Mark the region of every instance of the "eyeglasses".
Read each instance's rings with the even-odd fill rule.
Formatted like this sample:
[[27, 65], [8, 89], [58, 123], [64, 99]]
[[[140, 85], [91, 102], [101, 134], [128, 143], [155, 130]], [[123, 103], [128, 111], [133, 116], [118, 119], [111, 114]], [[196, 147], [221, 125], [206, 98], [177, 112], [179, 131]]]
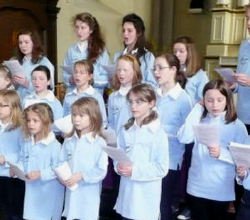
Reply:
[[11, 105], [4, 104], [0, 104], [0, 108], [10, 107], [9, 106]]
[[145, 101], [138, 99], [136, 100], [128, 100], [128, 103], [130, 106], [134, 104], [138, 106], [143, 105], [141, 104], [145, 103]]
[[159, 66], [155, 66], [155, 68], [154, 66], [152, 70], [151, 68], [151, 70], [153, 74], [156, 70], [161, 71], [164, 69], [168, 68], [172, 68], [170, 67], [165, 67]]

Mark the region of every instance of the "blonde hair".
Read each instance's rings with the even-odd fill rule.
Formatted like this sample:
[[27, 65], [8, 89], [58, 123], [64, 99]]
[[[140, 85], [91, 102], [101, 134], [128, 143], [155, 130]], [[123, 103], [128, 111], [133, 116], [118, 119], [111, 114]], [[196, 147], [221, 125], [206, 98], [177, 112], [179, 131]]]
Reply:
[[[93, 75], [94, 67], [93, 69], [93, 64], [91, 62], [84, 60], [79, 61], [75, 62], [74, 67], [74, 71], [75, 73], [75, 68], [77, 67], [81, 68], [85, 68], [85, 69], [87, 73], [87, 74], [92, 75]], [[89, 85], [92, 85], [94, 82], [93, 78], [89, 81]]]
[[0, 97], [2, 97], [5, 102], [8, 103], [9, 107], [11, 108], [11, 112], [10, 119], [11, 122], [8, 128], [8, 132], [9, 131], [13, 130], [17, 128], [21, 125], [21, 118], [22, 110], [20, 100], [18, 95], [16, 91], [14, 90], [3, 90], [1, 91], [0, 92]]
[[[141, 85], [137, 85], [130, 89], [130, 90], [127, 95], [128, 102], [131, 94], [132, 93], [137, 96], [140, 101], [148, 102], [149, 103], [153, 101], [156, 102], [156, 96], [154, 90], [152, 86], [148, 84], [139, 84]], [[141, 126], [144, 125], [148, 124], [157, 119], [158, 117], [158, 116], [156, 112], [157, 111], [151, 110], [151, 113], [142, 121]], [[128, 120], [128, 121], [124, 126], [127, 131], [131, 126], [133, 126], [135, 119], [134, 117], [133, 117]]]
[[[125, 54], [125, 55], [120, 56], [117, 61], [117, 63], [121, 60], [123, 60], [129, 62], [132, 66], [132, 68], [134, 72], [132, 83], [132, 87], [133, 86], [140, 84], [142, 79], [142, 75], [140, 70], [140, 66], [138, 62], [136, 57], [133, 55], [129, 54]], [[113, 87], [115, 91], [119, 90], [121, 84], [118, 79], [117, 74], [117, 72], [113, 77], [113, 82], [112, 80]]]
[[50, 127], [53, 122], [53, 114], [52, 110], [48, 104], [44, 103], [39, 103], [31, 105], [25, 109], [24, 110], [22, 116], [22, 126], [21, 126], [24, 139], [26, 139], [30, 138], [30, 133], [28, 127], [28, 114], [29, 112], [33, 112], [38, 116], [42, 123], [42, 138], [46, 138], [48, 135], [50, 131]]
[[[82, 97], [73, 103], [71, 107], [71, 114], [79, 114], [81, 113], [86, 114], [90, 117], [91, 127], [90, 125], [90, 130], [93, 134], [93, 138], [94, 137], [97, 135], [104, 137], [103, 136], [101, 132], [103, 121], [98, 103], [95, 98], [89, 97]], [[78, 133], [74, 126], [73, 129], [71, 133], [67, 136], [69, 137], [74, 136], [72, 135], [76, 132]]]
[[9, 79], [10, 82], [9, 83], [6, 89], [10, 87], [11, 86], [12, 76], [11, 72], [10, 72], [8, 68], [7, 70], [7, 67], [0, 65], [0, 75], [4, 77], [5, 79]]

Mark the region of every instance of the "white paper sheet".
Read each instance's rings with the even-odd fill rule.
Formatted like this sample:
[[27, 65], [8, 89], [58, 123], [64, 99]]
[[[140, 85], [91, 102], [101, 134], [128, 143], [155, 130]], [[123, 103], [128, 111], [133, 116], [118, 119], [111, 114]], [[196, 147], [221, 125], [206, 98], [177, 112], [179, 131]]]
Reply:
[[62, 132], [63, 134], [67, 134], [71, 132], [73, 128], [73, 125], [71, 119], [71, 115], [72, 114], [68, 115], [55, 121], [52, 126], [52, 130], [55, 132]]
[[7, 61], [3, 61], [4, 65], [6, 65], [10, 71], [12, 75], [13, 76], [17, 74], [21, 74], [24, 75], [24, 73], [23, 69], [18, 60], [9, 60]]
[[74, 71], [74, 66], [67, 66], [59, 65], [59, 66], [62, 70], [67, 72], [71, 74], [72, 75]]
[[237, 166], [242, 165], [243, 165], [247, 168], [250, 168], [250, 145], [241, 144], [233, 142], [230, 142], [229, 147], [228, 145], [231, 154], [234, 161]]
[[119, 163], [125, 164], [132, 165], [132, 162], [131, 161], [124, 151], [124, 150], [113, 147], [108, 146], [104, 146], [103, 149], [108, 155], [111, 158], [115, 161]]
[[113, 64], [109, 65], [102, 65], [103, 69], [111, 76], [113, 76], [115, 74], [116, 70], [116, 64]]
[[11, 171], [12, 169], [16, 177], [24, 181], [30, 182], [31, 180], [26, 177], [26, 173], [23, 172], [18, 165], [18, 164], [13, 163], [8, 161], [5, 162], [10, 166]]
[[234, 71], [232, 69], [228, 68], [219, 68], [214, 70], [218, 73], [219, 73], [222, 78], [226, 81], [230, 83], [235, 83], [237, 82], [235, 78], [233, 77]]
[[[72, 176], [72, 173], [69, 166], [67, 162], [65, 162], [56, 168], [54, 170], [59, 179], [63, 180], [64, 181], [68, 179]], [[77, 189], [78, 188], [78, 184], [77, 183], [72, 186], [68, 187], [71, 191], [73, 191]]]
[[102, 132], [105, 138], [107, 145], [111, 146], [112, 147], [116, 147], [117, 145], [117, 139], [116, 134], [114, 130], [110, 128], [106, 129], [103, 129]]
[[208, 146], [211, 144], [219, 144], [219, 131], [217, 126], [215, 125], [208, 125], [198, 124], [193, 126], [195, 138], [196, 138], [197, 142], [205, 145]]

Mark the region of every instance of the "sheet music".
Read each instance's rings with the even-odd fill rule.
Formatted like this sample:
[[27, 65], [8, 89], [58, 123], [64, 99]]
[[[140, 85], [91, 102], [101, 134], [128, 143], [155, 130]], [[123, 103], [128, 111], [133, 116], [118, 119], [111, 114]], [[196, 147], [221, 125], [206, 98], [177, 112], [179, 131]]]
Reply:
[[71, 119], [71, 115], [72, 114], [68, 115], [55, 121], [52, 126], [52, 130], [55, 132], [62, 132], [63, 134], [67, 134], [71, 132], [73, 129], [73, 125]]
[[[72, 176], [72, 173], [68, 164], [67, 161], [65, 162], [56, 168], [54, 170], [56, 174], [59, 178], [60, 179], [64, 181], [68, 179]], [[78, 188], [78, 184], [77, 183], [72, 186], [68, 187], [71, 191], [73, 191], [77, 189]]]
[[126, 164], [131, 165], [132, 165], [132, 163], [128, 156], [126, 154], [123, 149], [108, 146], [104, 146], [103, 149], [108, 155], [111, 158], [118, 163]]
[[8, 66], [7, 67], [10, 71], [12, 75], [13, 76], [17, 74], [20, 74], [25, 75], [23, 69], [18, 60], [9, 60], [7, 61], [3, 61], [4, 65]]
[[235, 163], [237, 166], [242, 165], [243, 165], [247, 168], [250, 168], [250, 145], [241, 144], [233, 142], [230, 142], [229, 146], [229, 150]]
[[215, 125], [210, 125], [198, 124], [193, 126], [195, 138], [196, 138], [197, 142], [202, 144], [208, 146], [211, 144], [219, 144], [219, 131], [217, 126]]
[[117, 139], [116, 134], [114, 130], [110, 128], [106, 129], [103, 129], [102, 132], [105, 138], [107, 145], [111, 146], [112, 147], [116, 147], [117, 145]]
[[228, 68], [219, 68], [214, 70], [218, 73], [219, 73], [222, 78], [226, 81], [230, 83], [235, 83], [237, 82], [235, 78], [233, 77], [234, 71], [232, 69]]
[[18, 164], [7, 161], [6, 162], [10, 167], [11, 171], [12, 169], [13, 171], [17, 178], [18, 178], [24, 181], [30, 182], [31, 180], [26, 177], [26, 173], [23, 172], [18, 165]]
[[74, 71], [74, 66], [67, 66], [59, 65], [59, 66], [62, 70], [67, 72], [71, 74], [72, 75]]

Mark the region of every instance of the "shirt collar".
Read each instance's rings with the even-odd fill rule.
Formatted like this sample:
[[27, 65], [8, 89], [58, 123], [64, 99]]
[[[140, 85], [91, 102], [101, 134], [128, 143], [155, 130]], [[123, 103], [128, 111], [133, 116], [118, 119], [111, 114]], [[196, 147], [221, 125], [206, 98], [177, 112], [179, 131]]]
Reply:
[[77, 133], [76, 132], [75, 130], [74, 136], [75, 138], [80, 139], [85, 138], [89, 143], [93, 143], [95, 139], [95, 137], [93, 137], [93, 132], [89, 132], [89, 133], [83, 135], [79, 138]]
[[[132, 56], [133, 55], [137, 53], [138, 52], [138, 48], [137, 48], [131, 51]], [[124, 55], [128, 53], [128, 48], [126, 47], [123, 52], [122, 54]]]
[[6, 129], [10, 124], [10, 123], [3, 124], [1, 120], [0, 121], [0, 133], [4, 132]]
[[[164, 95], [164, 96], [168, 95], [169, 96], [175, 100], [179, 97], [180, 94], [183, 90], [180, 85], [179, 83], [175, 83], [177, 84]], [[161, 88], [158, 88], [156, 91], [159, 96], [163, 97], [162, 90]]]
[[211, 113], [208, 113], [208, 117], [210, 121], [220, 121], [224, 122], [225, 120], [226, 111], [221, 112], [218, 116], [214, 117]]
[[129, 91], [132, 87], [123, 87], [121, 85], [119, 91], [118, 89], [119, 94], [123, 95], [121, 96], [126, 96], [127, 95]]
[[250, 38], [247, 38], [247, 39], [250, 44]]
[[28, 99], [32, 99], [36, 98], [34, 99], [46, 100], [50, 102], [53, 102], [55, 100], [55, 96], [53, 92], [49, 90], [48, 94], [44, 97], [42, 98], [41, 98], [34, 92], [33, 92], [26, 98]]
[[[148, 124], [144, 125], [143, 124], [141, 128], [145, 128], [148, 129], [153, 133], [154, 133], [160, 128], [161, 124], [159, 120], [160, 119], [157, 119], [153, 121]], [[136, 122], [136, 119], [134, 122], [134, 127], [139, 127]]]
[[41, 140], [36, 143], [34, 141], [34, 136], [31, 136], [32, 145], [39, 143], [41, 143], [45, 145], [49, 145], [55, 138], [55, 136], [53, 132], [50, 132], [47, 137]]
[[30, 61], [31, 59], [31, 57], [24, 56], [23, 59], [23, 61]]
[[82, 53], [86, 50], [87, 50], [88, 46], [88, 41], [87, 40], [82, 42], [81, 41], [77, 43], [77, 46]]
[[95, 90], [90, 84], [89, 87], [84, 91], [80, 93], [77, 92], [77, 88], [75, 88], [72, 90], [73, 91], [68, 94], [80, 94], [85, 93], [89, 95], [94, 95]]

